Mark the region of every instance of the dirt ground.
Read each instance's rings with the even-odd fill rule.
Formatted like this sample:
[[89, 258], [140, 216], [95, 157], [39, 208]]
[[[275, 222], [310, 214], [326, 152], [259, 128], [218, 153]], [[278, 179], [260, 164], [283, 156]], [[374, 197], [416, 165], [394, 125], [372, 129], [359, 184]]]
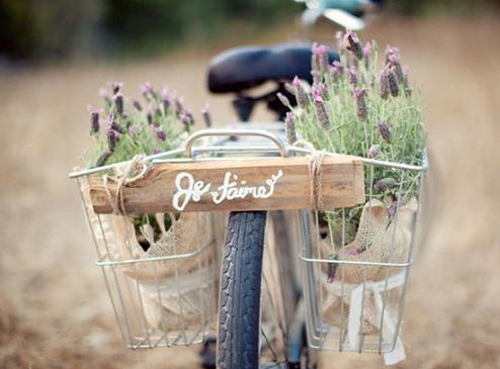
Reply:
[[[230, 123], [226, 99], [210, 97], [205, 91], [204, 76], [207, 61], [217, 50], [197, 49], [147, 61], [123, 63], [92, 63], [14, 71], [0, 69], [0, 267], [0, 368], [197, 368], [197, 350], [192, 348], [132, 352], [123, 347], [102, 282], [102, 276], [94, 263], [95, 255], [85, 225], [75, 185], [66, 177], [87, 143], [88, 120], [85, 105], [97, 101], [97, 89], [111, 79], [124, 81], [128, 92], [135, 92], [141, 82], [149, 80], [159, 87], [166, 84], [186, 97], [187, 104], [198, 111], [207, 100], [212, 104], [214, 118], [223, 123]], [[500, 368], [500, 182], [500, 62], [500, 19], [464, 20], [435, 19], [379, 21], [361, 35], [376, 38], [379, 43], [400, 46], [404, 62], [411, 67], [411, 76], [421, 87], [431, 148], [438, 179], [436, 187], [436, 212], [429, 240], [412, 272], [404, 319], [404, 336], [408, 358], [396, 368], [447, 369]], [[325, 354], [323, 368], [383, 368], [382, 359], [375, 355]], [[275, 41], [284, 35], [273, 35]]]

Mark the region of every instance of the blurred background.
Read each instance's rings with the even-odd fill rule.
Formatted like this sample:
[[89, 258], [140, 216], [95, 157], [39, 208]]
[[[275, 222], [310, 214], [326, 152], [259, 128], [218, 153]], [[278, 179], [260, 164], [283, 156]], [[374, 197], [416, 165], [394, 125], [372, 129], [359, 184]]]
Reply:
[[[159, 88], [165, 85], [181, 94], [200, 121], [200, 109], [209, 101], [217, 124], [228, 124], [234, 117], [228, 98], [210, 96], [205, 88], [206, 68], [212, 56], [229, 47], [245, 44], [269, 44], [300, 39], [303, 35], [298, 19], [304, 6], [288, 0], [0, 0], [0, 279], [0, 368], [197, 368], [197, 348], [186, 348], [132, 352], [123, 347], [115, 323], [82, 214], [76, 187], [67, 177], [88, 143], [89, 121], [85, 106], [99, 101], [98, 89], [109, 81], [124, 81], [126, 94], [139, 95], [138, 86], [147, 80]], [[437, 175], [436, 210], [429, 239], [412, 271], [403, 326], [408, 359], [396, 368], [500, 368], [500, 177], [500, 126], [498, 110], [500, 99], [500, 4], [498, 0], [393, 0], [360, 34], [362, 40], [398, 46], [412, 78], [421, 90], [430, 148]], [[325, 368], [383, 368], [381, 357], [366, 355], [326, 354], [321, 357]], [[325, 21], [316, 26], [311, 37], [333, 42], [336, 27]]]

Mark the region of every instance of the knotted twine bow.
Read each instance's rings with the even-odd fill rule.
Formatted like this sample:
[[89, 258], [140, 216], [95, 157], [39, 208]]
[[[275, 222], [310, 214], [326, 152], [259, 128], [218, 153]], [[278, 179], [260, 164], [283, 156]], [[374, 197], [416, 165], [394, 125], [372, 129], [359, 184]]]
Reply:
[[[123, 194], [123, 186], [144, 177], [150, 168], [151, 165], [144, 154], [138, 154], [129, 161], [124, 168], [123, 172], [116, 177], [112, 177], [105, 174], [103, 177], [103, 184], [109, 201], [115, 214], [126, 215], [125, 204]], [[110, 178], [117, 182], [115, 197], [113, 198], [107, 182]], [[138, 173], [134, 176], [132, 176], [139, 166], [141, 166]]]

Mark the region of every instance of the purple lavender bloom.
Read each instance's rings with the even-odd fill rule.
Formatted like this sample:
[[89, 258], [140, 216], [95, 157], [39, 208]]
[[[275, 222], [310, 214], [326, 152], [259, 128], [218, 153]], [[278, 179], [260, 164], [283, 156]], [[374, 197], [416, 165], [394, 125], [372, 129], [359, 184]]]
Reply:
[[358, 85], [359, 81], [358, 73], [356, 68], [355, 66], [351, 66], [348, 70], [349, 82], [355, 87]]
[[380, 135], [386, 142], [390, 142], [391, 140], [391, 132], [389, 126], [387, 122], [378, 122], [377, 125], [378, 131]]
[[316, 116], [318, 120], [321, 124], [324, 129], [329, 129], [331, 125], [329, 116], [325, 106], [323, 98], [319, 95], [317, 91], [313, 91], [313, 98], [316, 114]]
[[108, 147], [109, 151], [114, 152], [115, 147], [118, 140], [117, 133], [112, 129], [108, 129], [107, 133], [107, 137]]
[[142, 107], [138, 100], [134, 99], [132, 101], [134, 108], [138, 111], [142, 111]]
[[153, 90], [151, 83], [148, 81], [146, 82], [140, 86], [140, 91], [142, 95], [146, 96], [150, 94]]
[[100, 167], [104, 165], [111, 156], [112, 154], [112, 152], [108, 151], [106, 151], [97, 159], [95, 167]]
[[392, 68], [390, 68], [394, 71], [399, 82], [403, 82], [404, 80], [404, 75], [402, 67], [400, 61], [399, 55], [393, 54], [392, 54], [388, 56]]
[[115, 94], [114, 98], [116, 110], [119, 115], [122, 115], [124, 111], [124, 104], [123, 95], [120, 93], [122, 92], [119, 92]]
[[365, 98], [367, 90], [365, 89], [360, 89], [354, 88], [353, 92], [354, 98], [355, 96], [356, 108], [356, 113], [357, 117], [361, 120], [366, 120], [368, 116], [368, 111], [366, 102], [366, 98]]
[[162, 141], [166, 141], [166, 134], [162, 129], [161, 127], [157, 127], [153, 125], [149, 125], [149, 128], [153, 131], [156, 136], [158, 140]]
[[120, 92], [124, 85], [122, 82], [109, 82], [109, 84], [111, 87], [111, 88], [113, 95], [115, 95], [119, 92]]
[[316, 70], [310, 71], [313, 78], [313, 84], [317, 84], [322, 82], [322, 73]]
[[377, 157], [380, 152], [380, 146], [378, 145], [372, 145], [369, 149], [367, 153], [367, 157], [370, 159], [373, 159]]
[[346, 42], [347, 40], [347, 45], [346, 49], [352, 52], [355, 57], [359, 60], [363, 59], [364, 54], [363, 52], [363, 48], [359, 39], [356, 33], [350, 30], [347, 30], [345, 36]]
[[387, 72], [388, 84], [390, 92], [393, 97], [397, 97], [399, 94], [399, 86], [398, 79], [395, 72], [394, 72], [393, 68], [391, 68], [387, 70]]
[[365, 63], [365, 67], [368, 69], [370, 64], [370, 60], [371, 54], [373, 47], [371, 43], [369, 42], [367, 42], [363, 48], [364, 59]]
[[383, 70], [382, 70], [379, 77], [380, 81], [380, 97], [383, 99], [387, 99], [389, 96], [390, 92], [389, 85], [388, 72], [387, 68]]
[[291, 144], [295, 143], [297, 140], [296, 132], [295, 127], [295, 121], [293, 113], [289, 112], [287, 112], [285, 120], [285, 124], [287, 139], [288, 143]]
[[306, 108], [309, 103], [309, 99], [304, 89], [300, 80], [296, 75], [293, 80], [293, 84], [295, 88], [295, 95], [298, 105], [302, 108]]
[[318, 82], [320, 83], [313, 84], [312, 89], [317, 92], [315, 93], [321, 96], [324, 101], [329, 100], [329, 96], [328, 91], [325, 86], [322, 82]]
[[204, 107], [202, 108], [201, 112], [206, 126], [209, 128], [212, 126], [212, 119], [210, 113], [210, 107], [209, 103], [206, 103]]
[[162, 152], [163, 152], [163, 150], [159, 148], [154, 148], [153, 153], [154, 154], [158, 154]]
[[344, 73], [344, 68], [342, 65], [339, 61], [334, 61], [332, 64], [332, 76], [334, 81], [336, 81], [340, 80]]
[[166, 89], [164, 88], [162, 91], [161, 95], [163, 108], [165, 114], [167, 114], [171, 104], [171, 99], [170, 95]]
[[390, 177], [386, 177], [377, 181], [374, 185], [374, 190], [378, 192], [386, 191], [387, 190], [393, 188], [397, 186], [397, 182], [394, 178]]
[[[336, 271], [338, 267], [338, 264], [336, 263], [328, 263], [327, 266], [327, 283], [333, 283], [335, 279]], [[338, 255], [329, 255], [329, 259], [332, 260], [338, 260]]]
[[102, 113], [102, 109], [96, 109], [94, 108], [90, 105], [87, 106], [87, 111], [90, 113], [91, 117], [91, 133], [94, 134], [98, 133], [100, 127], [99, 120], [99, 114]]
[[187, 109], [185, 107], [182, 113], [181, 118], [182, 123], [186, 126], [191, 126], [195, 124], [195, 120], [193, 114]]
[[320, 73], [324, 73], [327, 71], [328, 61], [328, 49], [326, 45], [314, 43], [312, 50], [312, 62], [311, 69], [315, 71], [319, 71]]
[[386, 64], [390, 64], [391, 63], [390, 58], [391, 56], [395, 57], [394, 56], [398, 58], [399, 61], [400, 57], [399, 48], [390, 47], [392, 46], [388, 45], [385, 51], [385, 62]]
[[177, 118], [180, 119], [183, 111], [184, 109], [181, 99], [177, 97], [174, 97], [173, 99], [174, 107], [174, 111]]

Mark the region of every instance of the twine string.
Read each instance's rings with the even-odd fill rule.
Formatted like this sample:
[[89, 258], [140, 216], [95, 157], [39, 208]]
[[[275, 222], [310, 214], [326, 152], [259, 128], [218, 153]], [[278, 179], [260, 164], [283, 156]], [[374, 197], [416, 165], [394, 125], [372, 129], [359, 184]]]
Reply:
[[[103, 177], [103, 185], [109, 201], [115, 214], [127, 215], [123, 193], [123, 187], [127, 184], [131, 183], [141, 178], [143, 178], [150, 168], [150, 162], [146, 161], [146, 156], [142, 154], [137, 154], [133, 159], [128, 162], [123, 171], [118, 177], [112, 177], [105, 174]], [[110, 178], [117, 182], [115, 196], [112, 196], [108, 183]], [[132, 175], [139, 166], [141, 166], [141, 168], [135, 176]]]

